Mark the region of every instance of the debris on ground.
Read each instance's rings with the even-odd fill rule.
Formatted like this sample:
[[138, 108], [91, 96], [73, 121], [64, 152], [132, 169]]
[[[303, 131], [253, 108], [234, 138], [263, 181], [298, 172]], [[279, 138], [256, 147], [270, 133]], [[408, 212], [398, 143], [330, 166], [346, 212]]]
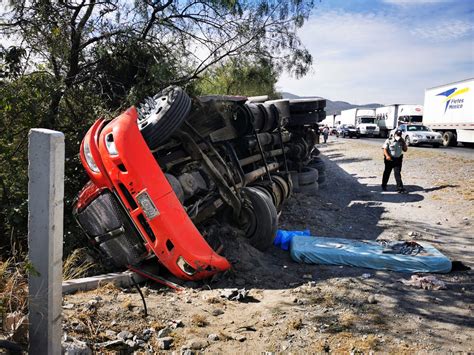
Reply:
[[234, 301], [238, 301], [242, 302], [244, 301], [248, 298], [249, 290], [244, 289], [246, 288], [240, 289], [235, 288], [233, 289], [226, 289], [221, 292], [220, 297], [223, 298]]
[[438, 290], [447, 288], [445, 282], [442, 281], [431, 275], [427, 276], [412, 275], [410, 280], [403, 279], [399, 279], [400, 282], [406, 285], [420, 288], [430, 290]]

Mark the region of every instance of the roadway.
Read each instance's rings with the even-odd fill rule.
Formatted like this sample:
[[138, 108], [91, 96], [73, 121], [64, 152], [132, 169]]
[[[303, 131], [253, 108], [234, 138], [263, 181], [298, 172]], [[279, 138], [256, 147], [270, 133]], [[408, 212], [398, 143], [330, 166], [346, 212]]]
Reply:
[[[418, 146], [412, 147], [409, 148], [420, 150], [431, 150], [431, 151], [435, 150], [441, 153], [454, 156], [467, 158], [474, 159], [474, 148], [464, 147], [460, 145], [456, 147], [444, 147], [442, 146], [438, 148], [433, 148], [427, 145], [422, 146]], [[382, 146], [385, 140], [384, 138], [360, 138], [359, 140], [369, 144], [374, 145]], [[350, 138], [337, 138], [334, 136], [330, 136], [330, 140], [337, 139], [341, 140], [342, 139], [352, 139]]]

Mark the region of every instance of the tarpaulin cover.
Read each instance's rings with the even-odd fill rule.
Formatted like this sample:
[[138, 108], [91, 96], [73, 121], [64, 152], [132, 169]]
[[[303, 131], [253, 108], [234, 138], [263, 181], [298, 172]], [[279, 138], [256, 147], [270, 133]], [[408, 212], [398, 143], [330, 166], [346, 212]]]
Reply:
[[388, 242], [353, 240], [339, 238], [294, 236], [291, 241], [291, 258], [297, 262], [312, 264], [342, 265], [410, 273], [422, 272], [437, 273], [446, 273], [451, 271], [451, 261], [434, 247], [430, 244], [422, 242], [411, 243], [418, 247], [412, 248], [407, 242]]
[[282, 230], [277, 230], [277, 233], [273, 243], [275, 246], [279, 246], [281, 249], [285, 250], [289, 250], [291, 241], [292, 238], [297, 235], [302, 236], [310, 236], [311, 234], [309, 229], [305, 229], [307, 230], [298, 230], [294, 231]]

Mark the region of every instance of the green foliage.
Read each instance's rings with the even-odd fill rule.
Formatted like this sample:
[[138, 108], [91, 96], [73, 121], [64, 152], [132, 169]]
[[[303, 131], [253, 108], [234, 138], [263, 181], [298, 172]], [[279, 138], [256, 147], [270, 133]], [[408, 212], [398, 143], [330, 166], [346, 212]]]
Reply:
[[88, 179], [80, 163], [78, 155], [81, 139], [97, 117], [113, 117], [125, 108], [171, 84], [183, 85], [189, 92], [201, 94], [208, 93], [255, 95], [265, 94], [276, 95], [274, 86], [280, 70], [286, 70], [298, 76], [305, 75], [313, 60], [297, 37], [296, 31], [308, 17], [313, 6], [312, 1], [294, 0], [280, 1], [266, 0], [250, 1], [228, 0], [196, 1], [126, 1], [122, 0], [88, 1], [63, 0], [59, 1], [22, 0], [9, 2], [2, 14], [0, 34], [17, 40], [18, 45], [7, 48], [0, 47], [0, 180], [0, 254], [16, 254], [26, 250], [27, 222], [27, 145], [29, 128], [42, 127], [63, 131], [66, 140], [65, 185], [65, 255], [75, 248], [85, 244], [84, 236], [72, 217], [71, 209], [76, 194]]
[[277, 96], [275, 87], [278, 77], [271, 63], [265, 60], [251, 62], [245, 59], [238, 59], [234, 58], [226, 62], [211, 69], [198, 81], [196, 90], [198, 94], [242, 95], [247, 96], [269, 95], [273, 97]]

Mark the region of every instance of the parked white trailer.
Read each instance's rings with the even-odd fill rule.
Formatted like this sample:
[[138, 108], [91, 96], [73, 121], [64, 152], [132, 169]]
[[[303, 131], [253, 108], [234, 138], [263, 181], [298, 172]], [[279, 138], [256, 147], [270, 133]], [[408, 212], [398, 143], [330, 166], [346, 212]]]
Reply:
[[369, 108], [356, 108], [352, 109], [346, 110], [341, 111], [341, 117], [340, 124], [347, 124], [354, 125], [359, 131], [360, 135], [373, 136], [379, 136], [380, 132], [378, 127], [375, 122], [375, 109]]
[[327, 114], [325, 119], [318, 124], [323, 127], [327, 125], [329, 128], [335, 127], [335, 122], [336, 114], [327, 115], [329, 114]]
[[425, 112], [423, 122], [427, 126], [443, 135], [443, 146], [456, 146], [458, 141], [469, 147], [474, 145], [474, 78], [430, 88], [425, 90]]
[[403, 123], [421, 123], [423, 116], [423, 105], [405, 104], [393, 104], [387, 106], [381, 107], [376, 109], [376, 123], [379, 128], [380, 132], [380, 136], [384, 137], [388, 137], [390, 131], [396, 128]]

